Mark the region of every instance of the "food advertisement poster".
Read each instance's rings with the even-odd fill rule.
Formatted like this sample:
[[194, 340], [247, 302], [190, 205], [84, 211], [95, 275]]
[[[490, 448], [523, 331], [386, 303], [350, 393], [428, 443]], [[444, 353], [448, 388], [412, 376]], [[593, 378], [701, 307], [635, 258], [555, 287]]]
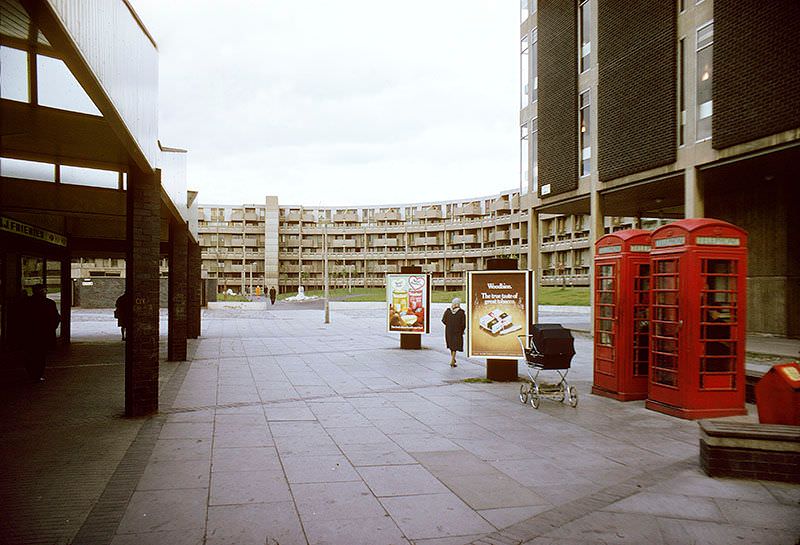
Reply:
[[469, 273], [467, 301], [468, 357], [475, 356], [493, 358], [517, 358], [522, 357], [520, 345], [517, 338], [520, 335], [527, 335], [530, 314], [529, 271], [481, 271]]
[[429, 275], [421, 273], [413, 273], [409, 274], [387, 274], [386, 290], [387, 312], [387, 331], [392, 332], [420, 334], [429, 333]]

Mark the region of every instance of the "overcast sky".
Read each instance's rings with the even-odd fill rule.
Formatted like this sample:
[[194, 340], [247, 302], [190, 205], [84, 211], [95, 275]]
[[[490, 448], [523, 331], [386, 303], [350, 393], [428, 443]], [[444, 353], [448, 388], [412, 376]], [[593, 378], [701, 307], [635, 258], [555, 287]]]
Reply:
[[519, 68], [519, 8], [514, 0], [405, 0], [399, 3], [376, 0], [335, 0], [189, 1], [133, 0], [133, 5], [158, 44], [160, 55], [160, 138], [163, 145], [189, 149], [189, 188], [199, 190], [201, 203], [239, 204], [263, 201], [265, 195], [278, 195], [281, 204], [317, 205], [402, 203], [490, 195], [519, 185]]

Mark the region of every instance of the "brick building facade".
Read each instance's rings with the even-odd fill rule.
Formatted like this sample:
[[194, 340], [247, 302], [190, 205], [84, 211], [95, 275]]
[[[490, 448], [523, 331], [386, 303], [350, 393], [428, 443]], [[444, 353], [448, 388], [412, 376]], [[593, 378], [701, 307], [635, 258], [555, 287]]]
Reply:
[[[748, 331], [800, 338], [800, 256], [798, 232], [792, 228], [793, 204], [800, 201], [795, 165], [800, 161], [800, 54], [792, 44], [800, 32], [800, 4], [791, 0], [771, 2], [716, 0], [663, 2], [648, 0], [633, 3], [613, 0], [543, 0], [523, 3], [520, 31], [522, 57], [521, 82], [522, 187], [521, 209], [528, 209], [530, 240], [545, 240], [533, 233], [540, 226], [535, 217], [545, 214], [589, 215], [589, 239], [592, 243], [604, 233], [608, 217], [647, 217], [663, 219], [713, 217], [735, 223], [749, 232]], [[528, 262], [536, 268], [539, 251], [532, 245]]]

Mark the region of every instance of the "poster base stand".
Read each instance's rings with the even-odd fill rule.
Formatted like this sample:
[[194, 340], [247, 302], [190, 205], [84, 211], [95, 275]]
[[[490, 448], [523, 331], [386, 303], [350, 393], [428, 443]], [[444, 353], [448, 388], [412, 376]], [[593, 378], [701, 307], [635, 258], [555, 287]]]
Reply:
[[400, 349], [421, 349], [421, 339], [422, 335], [416, 334], [404, 334], [400, 333]]
[[488, 358], [486, 361], [486, 378], [493, 381], [504, 382], [512, 382], [518, 380], [518, 364], [517, 360]]

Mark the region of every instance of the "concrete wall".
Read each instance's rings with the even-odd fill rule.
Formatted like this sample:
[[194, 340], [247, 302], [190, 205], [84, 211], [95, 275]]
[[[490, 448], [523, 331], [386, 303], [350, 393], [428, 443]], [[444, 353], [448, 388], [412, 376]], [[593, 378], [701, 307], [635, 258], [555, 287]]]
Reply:
[[750, 178], [733, 178], [712, 184], [707, 189], [706, 200], [707, 216], [726, 220], [747, 230], [749, 236], [748, 249], [747, 332], [767, 333], [800, 338], [800, 239], [797, 228], [792, 225], [795, 204], [800, 196], [795, 183], [787, 177], [777, 177], [769, 183], [763, 182], [754, 191]]
[[[125, 292], [125, 278], [115, 277], [92, 277], [90, 285], [84, 285], [84, 279], [73, 279], [73, 306], [87, 309], [102, 308], [114, 308], [116, 299]], [[167, 278], [160, 278], [160, 285], [159, 304], [161, 308], [167, 308], [168, 298], [168, 285]]]

